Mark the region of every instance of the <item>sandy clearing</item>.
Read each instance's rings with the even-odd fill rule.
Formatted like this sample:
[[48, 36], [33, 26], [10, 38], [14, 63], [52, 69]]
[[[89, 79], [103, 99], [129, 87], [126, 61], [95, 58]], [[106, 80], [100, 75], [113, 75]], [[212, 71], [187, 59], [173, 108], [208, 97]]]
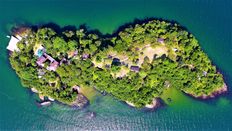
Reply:
[[118, 77], [122, 77], [126, 76], [127, 72], [128, 74], [130, 70], [126, 67], [122, 67], [120, 71], [116, 73], [115, 77], [116, 75], [117, 79]]
[[156, 54], [158, 58], [159, 57], [162, 56], [164, 54], [168, 55], [168, 51], [167, 47], [162, 45], [163, 46], [160, 46], [153, 48], [149, 46], [145, 47], [143, 51], [142, 50], [143, 54], [141, 55], [140, 53], [138, 65], [141, 66], [144, 61], [144, 58], [147, 56], [149, 59], [151, 63], [153, 60], [154, 55]]

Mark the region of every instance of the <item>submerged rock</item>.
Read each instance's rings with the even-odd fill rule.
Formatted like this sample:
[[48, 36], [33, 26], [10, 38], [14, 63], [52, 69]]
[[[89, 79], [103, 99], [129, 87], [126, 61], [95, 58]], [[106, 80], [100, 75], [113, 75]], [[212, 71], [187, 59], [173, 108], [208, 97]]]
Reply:
[[94, 112], [88, 112], [86, 115], [87, 120], [88, 119], [92, 119], [96, 117], [96, 113]]

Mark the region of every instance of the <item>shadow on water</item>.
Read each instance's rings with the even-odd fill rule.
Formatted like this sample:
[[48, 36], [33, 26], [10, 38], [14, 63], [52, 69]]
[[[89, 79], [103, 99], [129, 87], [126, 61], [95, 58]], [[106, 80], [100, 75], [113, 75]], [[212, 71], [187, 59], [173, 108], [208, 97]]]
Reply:
[[163, 21], [167, 22], [173, 24], [171, 25], [177, 24], [180, 28], [181, 29], [188, 31], [188, 29], [180, 24], [179, 22], [173, 20], [169, 20], [161, 18], [155, 17], [149, 17], [141, 19], [137, 18], [136, 18], [131, 22], [126, 23], [121, 26], [119, 26], [112, 34], [106, 33], [108, 34], [102, 34], [99, 29], [94, 29], [90, 28], [86, 23], [82, 24], [78, 27], [70, 25], [69, 25], [62, 27], [57, 24], [53, 22], [45, 23], [32, 24], [32, 23], [21, 20], [18, 20], [14, 22], [18, 24], [15, 25], [15, 28], [24, 27], [29, 27], [35, 30], [36, 30], [39, 28], [46, 27], [54, 29], [58, 34], [68, 30], [69, 31], [75, 31], [78, 29], [83, 29], [85, 30], [87, 34], [95, 34], [102, 38], [106, 38], [117, 37], [119, 33], [120, 32], [125, 30], [125, 28], [135, 27], [138, 23], [140, 25], [148, 23], [150, 21], [156, 20]]

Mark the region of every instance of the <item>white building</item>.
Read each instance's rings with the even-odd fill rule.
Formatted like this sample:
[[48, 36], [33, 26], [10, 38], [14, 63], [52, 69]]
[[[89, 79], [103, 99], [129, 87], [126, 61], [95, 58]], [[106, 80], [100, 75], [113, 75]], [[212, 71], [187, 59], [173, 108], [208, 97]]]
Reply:
[[15, 36], [11, 36], [10, 39], [10, 41], [7, 47], [7, 49], [13, 52], [13, 51], [17, 51], [18, 53], [19, 49], [17, 46], [17, 43], [23, 38], [19, 36], [13, 37]]

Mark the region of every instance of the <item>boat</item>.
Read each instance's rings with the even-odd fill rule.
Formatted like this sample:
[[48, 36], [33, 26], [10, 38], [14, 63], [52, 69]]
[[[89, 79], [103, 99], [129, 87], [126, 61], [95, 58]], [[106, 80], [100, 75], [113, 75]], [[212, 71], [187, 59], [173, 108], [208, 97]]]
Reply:
[[50, 101], [46, 101], [39, 104], [42, 106], [48, 106], [52, 103]]

